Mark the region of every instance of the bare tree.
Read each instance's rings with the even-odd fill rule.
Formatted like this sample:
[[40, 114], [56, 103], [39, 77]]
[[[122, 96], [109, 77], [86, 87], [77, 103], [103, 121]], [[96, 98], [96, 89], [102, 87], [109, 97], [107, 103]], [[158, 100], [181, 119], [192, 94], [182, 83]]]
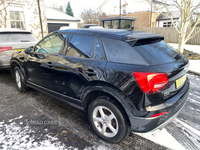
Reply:
[[6, 11], [7, 7], [11, 4], [9, 3], [12, 3], [13, 0], [0, 0], [0, 15], [2, 19], [0, 21], [0, 27], [5, 27], [6, 29], [7, 25], [7, 17], [6, 19], [7, 13], [7, 9]]
[[7, 8], [7, 6], [14, 0], [0, 0], [0, 11], [1, 11]]
[[[146, 0], [151, 6], [153, 5], [156, 10], [165, 16], [170, 18], [172, 22], [173, 26], [179, 34], [178, 52], [183, 53], [184, 47], [186, 42], [192, 38], [200, 32], [200, 31], [194, 33], [194, 31], [196, 27], [200, 22], [200, 16], [198, 12], [199, 12], [200, 6], [200, 1], [198, 0], [160, 0], [162, 1], [154, 0]], [[172, 15], [171, 12], [172, 8], [174, 8], [179, 11], [180, 11], [181, 17], [180, 15], [180, 20], [174, 20]], [[155, 2], [160, 2], [163, 4], [162, 7], [162, 9], [158, 7], [162, 5], [157, 5], [156, 6]], [[178, 22], [178, 24], [176, 27], [175, 22]], [[162, 12], [165, 11], [164, 13]], [[189, 31], [188, 33], [186, 32]]]
[[83, 23], [90, 24], [99, 24], [100, 22], [99, 18], [105, 16], [105, 14], [104, 13], [96, 12], [96, 11], [91, 9], [90, 7], [88, 10], [86, 10], [84, 9], [80, 16], [80, 18], [85, 22]]

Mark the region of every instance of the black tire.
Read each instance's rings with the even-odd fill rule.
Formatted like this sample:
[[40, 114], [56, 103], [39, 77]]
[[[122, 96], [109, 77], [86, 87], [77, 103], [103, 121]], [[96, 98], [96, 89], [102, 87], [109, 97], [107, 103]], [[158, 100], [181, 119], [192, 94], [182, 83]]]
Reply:
[[[124, 114], [123, 110], [122, 112], [119, 105], [118, 107], [118, 104], [115, 104], [110, 101], [106, 100], [106, 98], [97, 98], [89, 105], [88, 112], [88, 118], [91, 126], [94, 132], [101, 138], [106, 141], [110, 143], [118, 143], [123, 140], [129, 135], [131, 131], [130, 126], [123, 114]], [[94, 121], [93, 117], [97, 118], [101, 118], [100, 109], [102, 109], [105, 114], [105, 118], [101, 120], [104, 120], [102, 121]], [[114, 117], [111, 121], [107, 121], [110, 120], [108, 116], [111, 116], [111, 114], [114, 114], [115, 118]], [[112, 132], [110, 126], [111, 124], [113, 128], [116, 132]], [[96, 117], [98, 114], [100, 116]], [[101, 127], [102, 129], [100, 133], [100, 131]], [[105, 125], [106, 127], [102, 127]]]
[[14, 70], [15, 79], [17, 86], [17, 88], [19, 91], [24, 93], [25, 92], [29, 89], [28, 88], [26, 85], [26, 82], [24, 77], [21, 71], [17, 65]]

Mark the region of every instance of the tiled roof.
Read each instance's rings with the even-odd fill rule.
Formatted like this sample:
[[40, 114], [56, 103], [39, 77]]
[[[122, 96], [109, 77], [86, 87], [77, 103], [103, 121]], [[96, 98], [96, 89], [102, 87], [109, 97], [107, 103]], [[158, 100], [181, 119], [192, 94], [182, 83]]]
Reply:
[[[181, 15], [180, 11], [172, 11], [171, 14], [173, 19], [179, 19]], [[170, 20], [170, 18], [165, 16], [166, 15], [160, 14], [157, 18], [156, 20]], [[165, 12], [164, 14], [166, 14]]]

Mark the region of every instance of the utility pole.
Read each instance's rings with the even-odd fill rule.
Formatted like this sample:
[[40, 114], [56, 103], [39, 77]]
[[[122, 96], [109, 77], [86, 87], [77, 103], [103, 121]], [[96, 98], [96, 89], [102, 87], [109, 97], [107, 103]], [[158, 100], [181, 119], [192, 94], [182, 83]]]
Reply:
[[152, 22], [151, 24], [152, 20], [152, 5], [154, 1], [155, 0], [152, 0], [151, 4], [151, 8], [150, 21], [150, 27], [152, 27]]
[[120, 17], [121, 15], [121, 0], [119, 0], [120, 2], [120, 8], [119, 6], [120, 10]]
[[41, 15], [40, 4], [40, 0], [37, 0], [38, 6], [39, 15], [40, 23], [41, 28], [42, 38], [45, 37], [43, 35], [43, 31], [42, 20]]

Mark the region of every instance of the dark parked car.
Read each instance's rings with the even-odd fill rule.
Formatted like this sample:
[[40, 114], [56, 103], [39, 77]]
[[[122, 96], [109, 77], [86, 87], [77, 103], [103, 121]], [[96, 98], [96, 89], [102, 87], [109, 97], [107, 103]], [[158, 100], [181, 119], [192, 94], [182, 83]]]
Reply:
[[25, 50], [24, 49], [29, 47], [35, 45], [38, 41], [30, 31], [22, 30], [18, 29], [14, 29], [0, 28], [0, 69], [5, 68], [9, 68], [10, 66], [10, 62], [11, 56], [14, 52], [19, 51]]
[[12, 58], [11, 63], [11, 71], [16, 80], [18, 91], [25, 92], [30, 87], [50, 95], [75, 107], [87, 112], [90, 124], [95, 133], [104, 140], [112, 143], [116, 143], [121, 141], [127, 137], [131, 131], [143, 133], [151, 131], [160, 128], [164, 126], [175, 118], [183, 107], [187, 100], [189, 88], [189, 81], [186, 75], [188, 68], [188, 60], [182, 55], [161, 40], [165, 38], [162, 36], [143, 32], [108, 29], [101, 29], [97, 30], [91, 29], [77, 29], [75, 30], [64, 30], [55, 32], [47, 36], [33, 47], [28, 48], [24, 51], [15, 53]]
[[99, 25], [95, 24], [84, 24], [83, 23], [82, 28], [84, 28], [97, 27]]

